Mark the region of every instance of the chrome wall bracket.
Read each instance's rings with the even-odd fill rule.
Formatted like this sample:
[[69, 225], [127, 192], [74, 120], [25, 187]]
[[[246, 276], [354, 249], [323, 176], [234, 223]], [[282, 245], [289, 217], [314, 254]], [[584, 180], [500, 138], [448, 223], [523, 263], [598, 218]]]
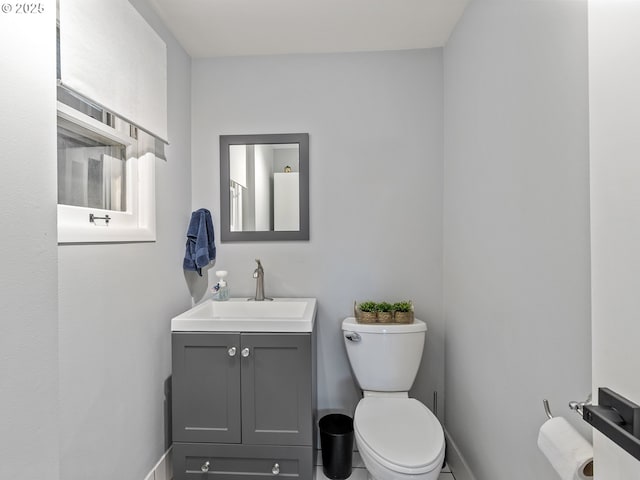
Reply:
[[569, 408], [574, 411], [582, 417], [583, 417], [583, 411], [585, 406], [587, 405], [591, 405], [592, 401], [592, 396], [593, 395], [589, 394], [586, 400], [582, 402], [572, 401], [569, 402]]

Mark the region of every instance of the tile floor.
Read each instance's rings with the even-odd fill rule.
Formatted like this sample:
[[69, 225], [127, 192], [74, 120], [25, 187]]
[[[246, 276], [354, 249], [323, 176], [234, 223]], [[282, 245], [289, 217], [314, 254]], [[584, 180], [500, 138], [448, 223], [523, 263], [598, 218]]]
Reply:
[[[353, 461], [352, 460], [353, 471], [348, 480], [367, 480], [367, 473], [363, 463], [358, 452], [354, 452]], [[316, 480], [329, 480], [323, 475], [322, 464], [322, 459], [319, 450], [316, 457]], [[448, 467], [449, 466], [445, 466], [442, 471], [437, 480], [455, 480], [455, 478]]]

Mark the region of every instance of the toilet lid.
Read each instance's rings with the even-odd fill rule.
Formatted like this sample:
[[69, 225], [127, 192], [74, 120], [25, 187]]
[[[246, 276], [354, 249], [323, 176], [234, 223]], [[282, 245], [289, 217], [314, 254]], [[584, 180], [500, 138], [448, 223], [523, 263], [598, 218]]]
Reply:
[[354, 414], [354, 429], [359, 440], [364, 443], [364, 447], [387, 467], [397, 471], [410, 471], [414, 473], [421, 473], [432, 470], [437, 462], [442, 462], [442, 455], [445, 445], [443, 429], [434, 414], [423, 403], [411, 398], [397, 398], [367, 397], [360, 401]]

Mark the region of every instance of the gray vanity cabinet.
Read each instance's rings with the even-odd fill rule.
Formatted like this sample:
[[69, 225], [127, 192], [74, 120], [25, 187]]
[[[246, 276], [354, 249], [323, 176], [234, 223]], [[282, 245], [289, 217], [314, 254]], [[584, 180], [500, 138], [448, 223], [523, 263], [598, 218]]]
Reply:
[[315, 390], [313, 333], [174, 332], [172, 336], [173, 364], [172, 397], [174, 456], [174, 480], [180, 480], [238, 476], [247, 479], [275, 475], [311, 480], [315, 437], [314, 429]]

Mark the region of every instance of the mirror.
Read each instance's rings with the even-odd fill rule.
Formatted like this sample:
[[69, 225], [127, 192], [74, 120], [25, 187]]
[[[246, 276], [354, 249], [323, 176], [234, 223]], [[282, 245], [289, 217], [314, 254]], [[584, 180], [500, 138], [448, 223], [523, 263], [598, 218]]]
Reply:
[[240, 241], [303, 240], [309, 240], [309, 142], [307, 133], [291, 134], [231, 135], [220, 135], [221, 242]]

